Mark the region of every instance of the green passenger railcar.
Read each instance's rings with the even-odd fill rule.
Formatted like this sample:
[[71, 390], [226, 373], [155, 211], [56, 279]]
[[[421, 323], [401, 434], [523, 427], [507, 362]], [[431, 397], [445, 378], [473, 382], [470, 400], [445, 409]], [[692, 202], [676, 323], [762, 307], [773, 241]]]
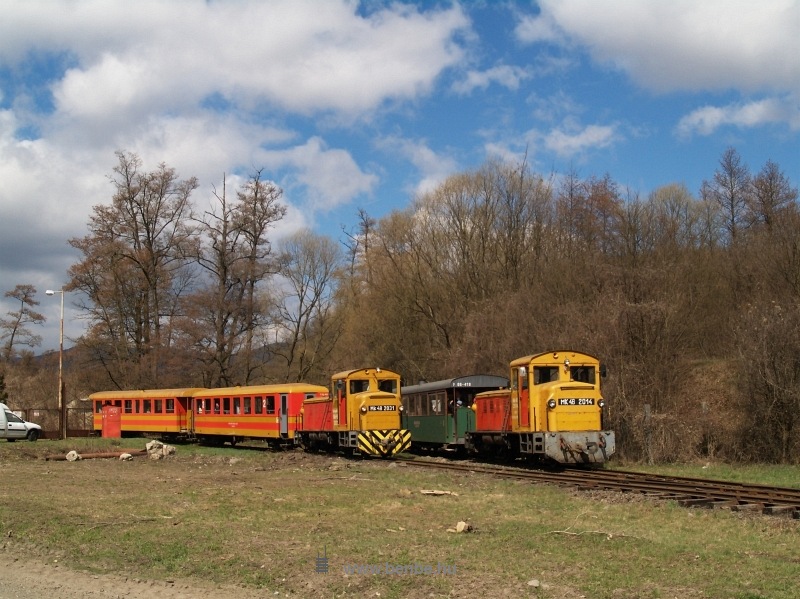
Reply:
[[412, 448], [423, 451], [445, 450], [452, 451], [459, 451], [464, 449], [466, 431], [475, 430], [475, 413], [471, 407], [476, 393], [507, 388], [509, 384], [509, 379], [501, 376], [487, 375], [471, 375], [431, 382], [425, 382], [415, 385], [402, 387], [403, 420], [402, 428], [410, 431]]

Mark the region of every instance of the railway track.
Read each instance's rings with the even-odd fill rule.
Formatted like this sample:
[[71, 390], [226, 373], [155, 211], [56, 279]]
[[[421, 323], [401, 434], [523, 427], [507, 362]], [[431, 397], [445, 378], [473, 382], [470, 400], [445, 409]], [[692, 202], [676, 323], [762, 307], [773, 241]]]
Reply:
[[735, 511], [747, 511], [773, 515], [784, 515], [800, 520], [800, 489], [773, 487], [685, 477], [671, 477], [625, 471], [585, 470], [543, 471], [515, 467], [459, 462], [442, 462], [416, 458], [400, 460], [408, 466], [447, 470], [456, 472], [488, 474], [492, 476], [536, 483], [545, 483], [585, 490], [608, 490], [626, 493], [637, 493], [652, 499], [675, 501], [685, 507], [723, 508]]

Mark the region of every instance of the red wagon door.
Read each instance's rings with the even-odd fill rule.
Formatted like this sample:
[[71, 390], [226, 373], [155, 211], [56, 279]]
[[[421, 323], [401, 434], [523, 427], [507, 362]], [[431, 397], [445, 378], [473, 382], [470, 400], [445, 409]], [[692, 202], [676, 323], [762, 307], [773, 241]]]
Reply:
[[101, 436], [104, 438], [121, 438], [121, 408], [117, 406], [105, 405], [102, 409], [102, 431]]

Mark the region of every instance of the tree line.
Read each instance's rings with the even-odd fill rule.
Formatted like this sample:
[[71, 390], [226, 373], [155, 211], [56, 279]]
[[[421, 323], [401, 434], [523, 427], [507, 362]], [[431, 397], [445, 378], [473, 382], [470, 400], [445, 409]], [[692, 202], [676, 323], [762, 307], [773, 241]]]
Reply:
[[[800, 459], [800, 327], [800, 216], [798, 190], [771, 160], [753, 175], [734, 148], [727, 149], [696, 195], [680, 183], [665, 185], [643, 197], [606, 176], [539, 175], [525, 162], [488, 161], [478, 169], [453, 175], [429, 193], [377, 220], [362, 209], [342, 244], [305, 230], [273, 246], [272, 229], [283, 218], [282, 191], [258, 170], [230, 196], [225, 181], [202, 212], [192, 198], [198, 184], [163, 164], [147, 173], [137, 155], [119, 151], [111, 180], [114, 191], [110, 204], [94, 207], [86, 236], [68, 241], [82, 256], [70, 270], [70, 287], [88, 321], [87, 333], [76, 341], [67, 375], [73, 395], [109, 388], [216, 386], [299, 380], [325, 384], [331, 371], [374, 364], [401, 372], [408, 383], [476, 373], [506, 374], [509, 360], [538, 351], [570, 347], [598, 355], [607, 365], [608, 426], [615, 428], [622, 457], [655, 461], [716, 458], [797, 463]], [[38, 344], [31, 327], [41, 322], [33, 287], [23, 285], [6, 294], [21, 305], [0, 322], [7, 385], [18, 392], [42, 375], [22, 347]]]

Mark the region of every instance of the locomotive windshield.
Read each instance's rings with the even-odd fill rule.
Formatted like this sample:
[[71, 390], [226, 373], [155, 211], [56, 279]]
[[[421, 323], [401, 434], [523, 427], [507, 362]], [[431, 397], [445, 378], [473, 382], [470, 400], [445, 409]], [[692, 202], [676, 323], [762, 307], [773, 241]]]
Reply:
[[380, 391], [396, 394], [397, 392], [397, 379], [384, 379], [379, 381], [378, 386]]
[[354, 380], [356, 379], [350, 381], [350, 387], [349, 391], [351, 395], [352, 394], [364, 392], [369, 390], [369, 380]]
[[557, 381], [559, 378], [559, 366], [534, 366], [534, 385]]
[[570, 369], [571, 380], [576, 381], [594, 384], [595, 382], [595, 368], [592, 366], [572, 366]]

